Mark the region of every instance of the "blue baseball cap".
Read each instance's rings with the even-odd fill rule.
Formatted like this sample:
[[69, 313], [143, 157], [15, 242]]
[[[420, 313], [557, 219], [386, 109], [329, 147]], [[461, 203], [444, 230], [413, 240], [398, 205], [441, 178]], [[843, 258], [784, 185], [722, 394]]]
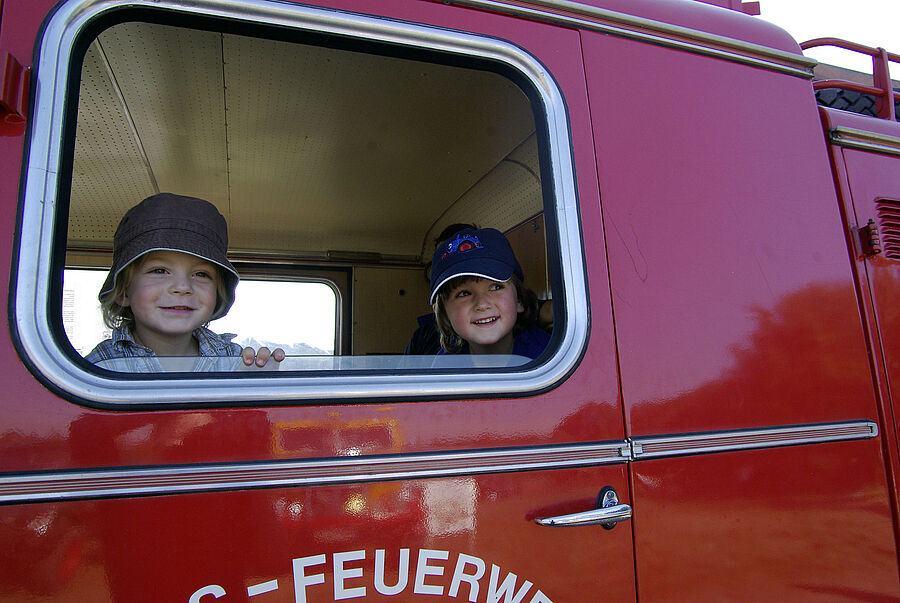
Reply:
[[473, 276], [499, 282], [507, 282], [514, 274], [524, 281], [523, 272], [505, 235], [492, 227], [483, 229], [464, 229], [438, 245], [433, 255], [431, 275], [431, 293], [429, 303], [433, 304], [438, 290], [448, 281], [459, 276]]

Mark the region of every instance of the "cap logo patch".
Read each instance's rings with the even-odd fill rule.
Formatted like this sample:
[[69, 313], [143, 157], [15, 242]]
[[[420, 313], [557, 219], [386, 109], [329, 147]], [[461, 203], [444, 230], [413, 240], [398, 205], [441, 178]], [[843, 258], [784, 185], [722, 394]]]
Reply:
[[466, 233], [460, 233], [448, 242], [446, 251], [442, 254], [441, 258], [445, 258], [449, 255], [458, 252], [464, 252], [483, 247], [477, 235]]

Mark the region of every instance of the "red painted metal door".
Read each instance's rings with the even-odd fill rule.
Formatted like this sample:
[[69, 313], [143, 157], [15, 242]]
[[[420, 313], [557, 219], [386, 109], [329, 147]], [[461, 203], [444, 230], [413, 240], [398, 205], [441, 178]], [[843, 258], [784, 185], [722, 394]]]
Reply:
[[[848, 226], [851, 236], [870, 337], [874, 351], [874, 369], [881, 396], [885, 402], [884, 411], [888, 435], [893, 435], [892, 447], [887, 450], [894, 460], [894, 481], [899, 468], [897, 462], [898, 393], [900, 389], [900, 316], [897, 309], [900, 305], [900, 188], [900, 124], [881, 119], [866, 118], [830, 110], [825, 113], [825, 121], [833, 140], [833, 160], [844, 192]], [[877, 236], [876, 249], [865, 247], [868, 237]]]
[[[80, 406], [47, 389], [25, 368], [7, 337], [0, 350], [8, 390], [0, 404], [0, 470], [9, 494], [31, 488], [21, 502], [9, 501], [0, 508], [2, 551], [0, 598], [7, 600], [211, 601], [216, 600], [317, 601], [364, 597], [374, 600], [567, 601], [634, 600], [633, 535], [629, 521], [607, 531], [600, 526], [547, 527], [533, 520], [592, 510], [602, 487], [612, 486], [624, 504], [632, 501], [626, 466], [627, 453], [617, 377], [608, 276], [579, 32], [572, 29], [436, 3], [384, 2], [378, 8], [385, 17], [502, 38], [525, 49], [545, 65], [566, 100], [578, 197], [558, 201], [579, 206], [586, 247], [582, 260], [592, 289], [588, 300], [592, 330], [581, 360], [564, 382], [549, 391], [525, 397], [469, 400], [371, 400], [234, 408], [110, 410]], [[54, 1], [4, 0], [1, 45], [21, 58], [30, 56], [39, 26]], [[19, 173], [12, 164], [0, 178], [0, 209], [4, 217], [2, 277], [8, 281]], [[24, 136], [1, 139], [4, 155], [16, 164], [23, 155]], [[340, 1], [333, 8], [372, 11], [370, 3]]]

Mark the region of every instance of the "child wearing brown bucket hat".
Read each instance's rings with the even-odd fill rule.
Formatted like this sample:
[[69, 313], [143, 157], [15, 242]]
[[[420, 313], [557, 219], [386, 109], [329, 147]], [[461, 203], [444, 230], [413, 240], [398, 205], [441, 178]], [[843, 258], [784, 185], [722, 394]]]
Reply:
[[140, 372], [162, 371], [159, 356], [201, 356], [205, 357], [242, 356], [244, 364], [263, 366], [271, 355], [278, 362], [285, 356], [280, 348], [271, 354], [267, 348], [261, 348], [258, 354], [251, 348], [243, 349], [228, 336], [216, 334], [206, 327], [209, 322], [226, 314], [233, 304], [239, 275], [227, 258], [228, 237], [225, 219], [212, 204], [202, 199], [161, 192], [145, 199], [125, 213], [115, 233], [112, 266], [99, 294], [104, 321], [113, 330], [112, 337], [98, 344], [85, 358], [92, 363], [119, 358], [136, 358], [131, 369]]

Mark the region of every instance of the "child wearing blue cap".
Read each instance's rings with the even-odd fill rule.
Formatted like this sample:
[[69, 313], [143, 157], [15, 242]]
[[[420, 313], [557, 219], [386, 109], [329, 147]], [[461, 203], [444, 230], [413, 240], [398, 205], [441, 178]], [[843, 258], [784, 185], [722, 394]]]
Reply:
[[441, 336], [442, 353], [499, 354], [512, 354], [534, 359], [542, 353], [549, 340], [549, 335], [537, 326], [538, 304], [535, 294], [523, 284], [523, 272], [506, 237], [496, 229], [464, 229], [437, 247], [433, 255], [430, 299]]

